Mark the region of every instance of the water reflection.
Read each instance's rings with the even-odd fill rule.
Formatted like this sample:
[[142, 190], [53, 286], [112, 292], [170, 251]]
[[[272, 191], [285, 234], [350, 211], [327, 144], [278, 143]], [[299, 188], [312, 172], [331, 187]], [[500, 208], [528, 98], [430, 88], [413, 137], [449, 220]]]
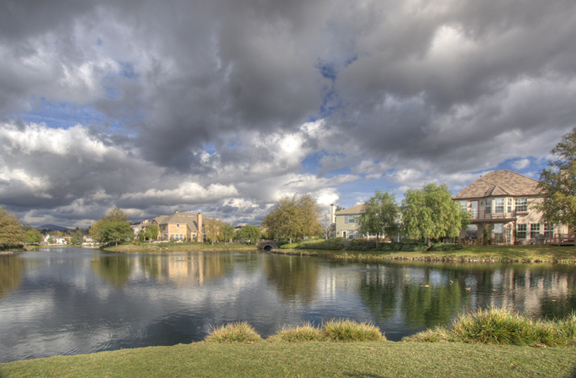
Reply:
[[264, 261], [264, 268], [267, 278], [267, 282], [275, 287], [282, 298], [286, 300], [291, 300], [298, 299], [306, 303], [311, 302], [314, 298], [317, 291], [317, 283], [319, 278], [318, 263], [317, 259], [292, 256], [272, 255]]
[[129, 280], [132, 272], [132, 260], [120, 255], [114, 255], [112, 256], [105, 256], [93, 259], [92, 258], [91, 265], [94, 272], [105, 281], [118, 289], [122, 289]]
[[0, 255], [0, 299], [11, 291], [17, 289], [20, 285], [22, 280], [24, 269], [24, 264], [22, 260], [16, 255]]
[[0, 257], [0, 362], [62, 354], [73, 354], [157, 345], [171, 345], [203, 340], [210, 326], [246, 320], [265, 338], [285, 325], [296, 325], [305, 320], [318, 324], [332, 318], [347, 318], [375, 323], [393, 341], [427, 328], [447, 324], [461, 312], [489, 306], [505, 307], [537, 317], [564, 317], [576, 309], [576, 267], [559, 265], [451, 264], [407, 262], [384, 262], [372, 263], [240, 252], [186, 253], [175, 255], [119, 255], [75, 248], [63, 248]]

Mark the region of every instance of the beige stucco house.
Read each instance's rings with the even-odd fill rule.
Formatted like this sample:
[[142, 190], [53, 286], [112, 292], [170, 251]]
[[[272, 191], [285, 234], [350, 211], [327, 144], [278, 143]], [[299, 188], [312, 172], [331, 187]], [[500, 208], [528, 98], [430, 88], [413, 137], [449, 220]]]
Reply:
[[161, 240], [185, 240], [205, 241], [205, 234], [202, 222], [202, 213], [194, 214], [185, 212], [181, 213], [176, 210], [174, 214], [167, 216], [160, 216], [153, 219], [151, 223], [158, 225], [160, 230], [158, 238]]
[[468, 211], [471, 215], [470, 225], [460, 233], [460, 237], [463, 242], [478, 241], [483, 238], [485, 229], [491, 242], [497, 244], [512, 244], [516, 241], [520, 244], [526, 244], [552, 242], [569, 233], [567, 227], [562, 225], [556, 225], [544, 223], [541, 218], [541, 213], [534, 209], [532, 205], [542, 201], [538, 187], [538, 181], [508, 170], [499, 170], [490, 172], [476, 180], [453, 197], [453, 200], [459, 202], [463, 211]]

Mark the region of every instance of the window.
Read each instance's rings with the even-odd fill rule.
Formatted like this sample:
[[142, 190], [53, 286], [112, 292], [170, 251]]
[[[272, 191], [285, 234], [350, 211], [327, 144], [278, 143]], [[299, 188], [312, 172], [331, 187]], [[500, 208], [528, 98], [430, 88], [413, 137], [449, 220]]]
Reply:
[[477, 218], [478, 216], [478, 201], [472, 201], [471, 204], [471, 217], [473, 218]]
[[492, 202], [489, 198], [487, 201], [486, 199], [485, 208], [485, 214], [490, 214], [491, 212]]
[[176, 225], [177, 229], [179, 229], [179, 224]]
[[531, 224], [530, 227], [530, 238], [534, 239], [535, 238], [540, 235], [540, 224]]
[[520, 239], [526, 239], [527, 227], [527, 225], [525, 224], [518, 224], [517, 227], [517, 238]]
[[504, 213], [504, 198], [496, 198], [495, 201], [494, 213], [496, 213], [500, 214]]
[[507, 213], [512, 213], [513, 205], [513, 200], [512, 198], [508, 198], [507, 201]]
[[464, 212], [467, 212], [468, 210], [468, 205], [467, 201], [460, 201], [461, 210]]
[[358, 215], [345, 215], [345, 222], [346, 224], [351, 223], [358, 223]]
[[550, 239], [554, 237], [554, 225], [550, 223], [546, 223], [544, 227], [544, 234], [545, 238], [549, 238]]
[[519, 212], [526, 212], [528, 211], [527, 206], [527, 199], [525, 198], [519, 198], [515, 200], [516, 202], [516, 211]]

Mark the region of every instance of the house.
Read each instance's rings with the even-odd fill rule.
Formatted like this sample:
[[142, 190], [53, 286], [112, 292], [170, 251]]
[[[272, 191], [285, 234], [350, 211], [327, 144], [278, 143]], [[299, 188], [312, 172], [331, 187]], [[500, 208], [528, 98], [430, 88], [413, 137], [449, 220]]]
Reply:
[[158, 238], [161, 240], [187, 240], [204, 241], [206, 237], [202, 222], [202, 214], [200, 213], [196, 214], [176, 211], [171, 216], [160, 216], [153, 219], [151, 224], [157, 224], [160, 230]]
[[490, 172], [476, 180], [453, 197], [453, 200], [459, 203], [463, 211], [469, 212], [471, 216], [470, 223], [466, 229], [462, 230], [460, 237], [462, 241], [478, 241], [484, 239], [484, 230], [491, 243], [500, 244], [533, 244], [558, 240], [568, 233], [567, 226], [544, 223], [541, 219], [542, 215], [531, 206], [542, 201], [538, 181], [508, 170], [499, 170]]
[[[47, 233], [44, 237], [43, 242], [47, 244], [58, 244], [63, 245], [67, 244], [67, 240], [62, 237], [55, 236], [51, 236], [48, 234]], [[52, 242], [53, 243], [49, 243], [50, 238]]]
[[358, 218], [360, 214], [364, 212], [364, 204], [360, 204], [350, 208], [338, 211], [335, 211], [335, 206], [331, 204], [330, 211], [330, 220], [335, 226], [335, 237], [342, 237], [346, 239], [357, 239], [362, 237], [359, 229]]
[[150, 223], [147, 219], [142, 222], [137, 224], [134, 224], [130, 226], [135, 236], [137, 237], [139, 236], [142, 231], [143, 233], [150, 224], [151, 226], [151, 221]]

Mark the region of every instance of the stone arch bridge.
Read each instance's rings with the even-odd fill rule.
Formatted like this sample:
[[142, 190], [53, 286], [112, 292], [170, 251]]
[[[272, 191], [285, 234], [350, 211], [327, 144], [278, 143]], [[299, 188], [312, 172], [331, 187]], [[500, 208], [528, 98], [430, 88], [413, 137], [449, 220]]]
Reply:
[[266, 251], [269, 251], [273, 249], [277, 249], [278, 247], [277, 241], [273, 240], [262, 240], [257, 244], [258, 249], [262, 249]]

